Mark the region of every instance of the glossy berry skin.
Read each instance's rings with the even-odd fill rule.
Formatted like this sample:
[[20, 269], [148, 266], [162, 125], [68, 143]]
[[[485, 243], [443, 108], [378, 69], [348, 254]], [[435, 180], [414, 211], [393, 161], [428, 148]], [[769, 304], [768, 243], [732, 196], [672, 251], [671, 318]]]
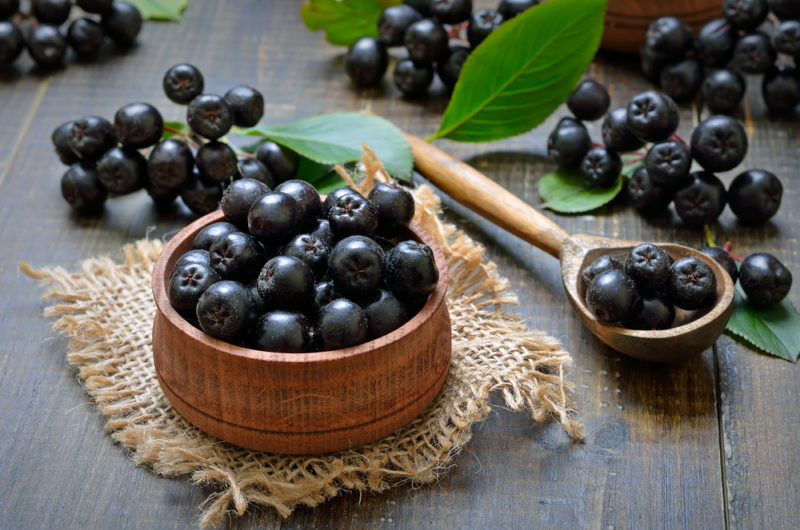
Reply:
[[582, 288], [586, 289], [593, 279], [610, 269], [615, 269], [621, 272], [624, 272], [624, 267], [622, 263], [610, 255], [602, 255], [587, 266], [582, 269], [581, 274]]
[[353, 189], [348, 186], [337, 188], [332, 191], [328, 193], [323, 203], [322, 213], [322, 217], [327, 218], [333, 205], [338, 199], [340, 197], [344, 195], [351, 194], [361, 195], [360, 193]]
[[405, 30], [413, 23], [423, 18], [419, 11], [408, 5], [403, 4], [386, 7], [378, 21], [378, 29], [379, 41], [386, 46], [398, 46], [403, 45]]
[[149, 183], [145, 183], [145, 190], [153, 202], [154, 206], [157, 210], [171, 210], [174, 204], [175, 199], [180, 195], [181, 188], [166, 188]]
[[208, 249], [211, 267], [223, 278], [235, 280], [246, 283], [255, 278], [264, 263], [265, 256], [262, 246], [251, 235], [239, 231], [229, 233], [215, 240]]
[[657, 329], [667, 329], [671, 327], [674, 321], [675, 315], [675, 306], [665, 297], [655, 294], [648, 294], [640, 297], [640, 301], [634, 307], [631, 311], [622, 318], [621, 323], [623, 326], [629, 329], [652, 330]]
[[759, 169], [752, 169], [739, 174], [731, 183], [728, 190], [728, 202], [731, 209], [741, 222], [748, 224], [760, 224], [765, 222], [777, 213], [781, 203], [783, 188], [780, 180], [771, 172]]
[[153, 106], [147, 103], [132, 103], [122, 107], [116, 112], [114, 122], [115, 131], [118, 141], [125, 146], [138, 149], [152, 146], [160, 140], [163, 133], [164, 123], [160, 112]]
[[353, 82], [359, 87], [369, 87], [377, 85], [383, 77], [388, 66], [388, 55], [384, 45], [373, 37], [362, 37], [349, 48], [344, 60], [345, 71]]
[[676, 186], [685, 181], [688, 176], [692, 161], [690, 150], [683, 144], [674, 140], [667, 140], [653, 145], [648, 151], [644, 160], [644, 165], [651, 179], [658, 185]]
[[367, 340], [371, 340], [385, 335], [393, 331], [403, 325], [408, 319], [406, 310], [401, 301], [385, 289], [378, 289], [376, 294], [369, 300], [363, 304], [362, 308], [367, 319]]
[[228, 234], [240, 231], [238, 227], [229, 222], [222, 221], [211, 224], [202, 229], [196, 236], [191, 247], [194, 249], [199, 249], [208, 250], [213, 243], [218, 240], [223, 238]]
[[297, 203], [294, 198], [286, 194], [278, 192], [270, 192], [259, 198], [252, 206], [248, 214], [248, 231], [262, 242], [268, 245], [287, 241], [295, 235], [299, 227], [299, 215]]
[[780, 66], [772, 67], [764, 76], [762, 80], [762, 94], [764, 102], [771, 111], [776, 112], [786, 112], [791, 114], [794, 108], [800, 101], [800, 77], [797, 70], [787, 66], [782, 65]]
[[530, 7], [538, 4], [540, 0], [501, 0], [498, 6], [498, 10], [505, 20], [510, 20]]
[[773, 40], [774, 48], [779, 52], [788, 55], [796, 56], [800, 55], [800, 21], [796, 20], [784, 20], [777, 28], [773, 36]]
[[71, 120], [63, 123], [54, 129], [51, 135], [51, 140], [58, 156], [62, 163], [69, 165], [77, 162], [80, 160], [79, 156], [72, 151], [69, 146], [69, 137], [73, 122]]
[[232, 182], [226, 189], [223, 194], [220, 204], [222, 210], [227, 220], [247, 231], [247, 220], [249, 211], [253, 204], [261, 197], [270, 191], [268, 187], [262, 182], [258, 180], [247, 178], [243, 178]]
[[176, 270], [189, 263], [199, 263], [211, 266], [210, 265], [208, 250], [196, 249], [192, 249], [183, 254], [176, 262], [173, 269]]
[[193, 174], [194, 158], [190, 149], [184, 142], [173, 138], [169, 138], [156, 144], [150, 153], [147, 163], [147, 172], [150, 183], [156, 186], [168, 189], [175, 189], [181, 187], [191, 179]]
[[440, 22], [444, 24], [456, 24], [469, 20], [472, 10], [472, 0], [428, 0], [428, 6], [432, 15]]
[[102, 25], [107, 35], [120, 47], [130, 47], [134, 44], [142, 26], [142, 16], [138, 9], [133, 5], [123, 1], [114, 1], [109, 11], [102, 16]]
[[733, 28], [746, 31], [752, 30], [758, 27], [767, 17], [769, 10], [767, 0], [723, 0], [722, 11], [723, 15]]
[[634, 308], [639, 299], [634, 281], [623, 272], [612, 268], [598, 275], [589, 285], [586, 291], [585, 300], [587, 308], [597, 319], [603, 322], [614, 322], [619, 320]]
[[694, 48], [698, 58], [702, 62], [706, 65], [712, 67], [723, 67], [730, 61], [736, 41], [736, 34], [725, 19], [715, 19], [705, 24], [699, 31], [694, 39]]
[[28, 51], [33, 60], [40, 66], [46, 68], [54, 67], [62, 62], [66, 53], [66, 40], [57, 27], [44, 24], [40, 24], [31, 31], [26, 42]]
[[36, 0], [32, 5], [31, 13], [37, 21], [46, 24], [50, 24], [58, 26], [64, 23], [69, 17], [71, 8], [71, 4], [70, 0]]
[[467, 29], [467, 38], [472, 48], [477, 47], [489, 34], [500, 26], [504, 20], [502, 15], [497, 10], [486, 8], [482, 8], [474, 11], [471, 16]]
[[622, 167], [622, 162], [620, 156], [614, 151], [604, 148], [594, 148], [589, 150], [582, 160], [580, 166], [581, 171], [593, 186], [606, 187], [613, 185], [619, 177]]
[[167, 292], [171, 305], [179, 311], [195, 311], [200, 296], [212, 285], [221, 280], [218, 274], [208, 265], [200, 263], [189, 263], [173, 270]]
[[336, 290], [332, 281], [328, 280], [324, 281], [316, 282], [314, 289], [314, 297], [312, 307], [312, 314], [318, 314], [324, 306], [338, 298], [342, 298], [341, 294]]
[[224, 280], [211, 285], [200, 297], [197, 304], [196, 315], [201, 328], [207, 334], [219, 339], [229, 339], [237, 335], [244, 327], [247, 322], [250, 302], [250, 296], [247, 288], [240, 283], [235, 281]]
[[699, 250], [704, 254], [715, 260], [718, 263], [724, 268], [730, 277], [733, 283], [737, 282], [738, 274], [738, 269], [734, 260], [728, 252], [718, 247], [704, 247]]
[[652, 50], [669, 58], [677, 58], [682, 57], [691, 46], [692, 42], [692, 35], [691, 30], [686, 24], [676, 17], [669, 16], [659, 18], [652, 22], [648, 28], [645, 39], [645, 44]]
[[189, 104], [194, 98], [202, 93], [204, 86], [204, 79], [199, 69], [193, 65], [186, 63], [180, 63], [170, 67], [166, 72], [162, 81], [162, 87], [167, 97], [172, 101], [179, 104]]
[[672, 200], [672, 194], [669, 187], [663, 186], [653, 181], [648, 171], [645, 167], [638, 167], [628, 181], [628, 194], [634, 207], [641, 213], [645, 215], [657, 214], [664, 210]]
[[361, 308], [356, 304], [344, 298], [339, 298], [324, 306], [318, 315], [316, 329], [317, 336], [323, 350], [333, 350], [350, 347], [363, 343], [367, 337], [368, 325], [366, 316]]
[[276, 184], [293, 178], [297, 170], [297, 155], [293, 152], [280, 146], [274, 142], [270, 141], [264, 141], [257, 149], [255, 153], [256, 159], [264, 165], [272, 176]]
[[624, 272], [634, 280], [640, 290], [653, 292], [667, 281], [672, 260], [667, 252], [661, 248], [650, 243], [638, 245], [629, 251], [624, 264]]
[[195, 162], [202, 179], [208, 183], [218, 183], [227, 181], [237, 175], [237, 159], [235, 153], [230, 146], [225, 143], [217, 141], [211, 141], [205, 143], [197, 150]]
[[310, 225], [315, 222], [321, 213], [322, 209], [322, 205], [320, 197], [315, 188], [307, 182], [302, 180], [288, 180], [278, 185], [274, 191], [284, 193], [295, 199], [297, 204], [298, 216], [298, 221], [301, 227]]
[[746, 294], [749, 303], [758, 307], [768, 307], [777, 303], [784, 299], [791, 288], [792, 282], [792, 274], [779, 260], [769, 253], [756, 253], [748, 256], [744, 259], [739, 271], [739, 283]]
[[591, 139], [586, 128], [582, 123], [570, 118], [563, 118], [557, 125], [548, 138], [547, 148], [549, 158], [563, 167], [577, 167], [592, 147]]
[[609, 108], [610, 98], [606, 88], [601, 84], [591, 79], [582, 81], [573, 91], [567, 99], [567, 106], [577, 119], [581, 120], [592, 121], [599, 119], [605, 115]]
[[688, 57], [678, 62], [667, 66], [662, 71], [660, 77], [660, 87], [665, 94], [677, 102], [686, 102], [692, 100], [700, 88], [704, 76], [702, 63], [693, 57]]
[[20, 8], [20, 0], [0, 0], [0, 19], [4, 19], [10, 17], [18, 12]]
[[102, 14], [106, 13], [110, 11], [113, 4], [113, 0], [77, 0], [76, 3], [81, 9], [89, 13], [93, 13]]
[[367, 237], [355, 235], [347, 237], [339, 241], [330, 252], [328, 259], [328, 273], [337, 291], [352, 297], [360, 297], [368, 294], [379, 286], [384, 276], [384, 253], [379, 244]]
[[113, 126], [108, 121], [103, 118], [95, 116], [86, 116], [73, 121], [67, 140], [68, 145], [71, 151], [79, 156], [82, 160], [93, 161], [97, 160], [109, 149], [116, 144], [116, 139]]
[[214, 94], [202, 94], [192, 99], [187, 108], [187, 123], [194, 132], [210, 140], [214, 140], [224, 135], [229, 131], [233, 124], [233, 117], [231, 109], [222, 97]]
[[739, 39], [734, 48], [733, 61], [738, 69], [745, 74], [760, 74], [765, 72], [773, 66], [776, 58], [776, 53], [768, 36], [760, 32], [756, 32], [746, 35]]
[[796, 20], [800, 19], [800, 5], [794, 0], [768, 0], [768, 4], [771, 11], [781, 20]]
[[260, 295], [269, 307], [287, 309], [304, 309], [313, 298], [314, 286], [314, 277], [310, 267], [300, 259], [289, 256], [277, 256], [266, 262], [258, 276], [257, 288]]
[[646, 45], [642, 45], [639, 50], [640, 68], [644, 77], [648, 80], [654, 83], [658, 83], [662, 69], [672, 61], [666, 56], [651, 49]]
[[617, 152], [635, 151], [644, 145], [644, 142], [633, 133], [627, 126], [627, 111], [626, 107], [616, 107], [607, 114], [602, 124], [602, 135], [604, 144], [607, 148]]
[[266, 313], [260, 317], [251, 330], [248, 343], [251, 348], [267, 351], [287, 353], [300, 353], [313, 351], [312, 323], [300, 312], [276, 310]]
[[385, 235], [394, 235], [401, 229], [408, 226], [413, 218], [415, 211], [415, 205], [413, 197], [409, 191], [401, 186], [384, 183], [377, 183], [370, 192], [368, 198], [375, 209], [378, 217], [378, 232]]
[[712, 303], [715, 299], [716, 285], [716, 278], [711, 268], [703, 261], [695, 257], [687, 257], [677, 260], [672, 264], [667, 282], [667, 289], [671, 300], [674, 305], [681, 308], [690, 310], [699, 309]]
[[426, 93], [433, 79], [433, 67], [429, 64], [417, 64], [409, 59], [404, 59], [396, 63], [393, 75], [394, 84], [399, 88], [405, 97], [413, 98], [421, 96]]
[[332, 248], [335, 243], [335, 238], [329, 223], [328, 219], [318, 219], [309, 229], [308, 234], [319, 238], [328, 248]]
[[264, 111], [264, 102], [263, 95], [257, 90], [251, 87], [243, 85], [239, 85], [234, 87], [227, 91], [223, 98], [230, 108], [233, 115], [233, 124], [240, 127], [252, 127], [256, 125], [263, 115]]
[[143, 156], [136, 149], [113, 147], [106, 152], [97, 162], [98, 177], [105, 188], [111, 193], [118, 195], [125, 195], [141, 189], [147, 181], [147, 164]]
[[267, 168], [260, 162], [256, 159], [239, 159], [237, 164], [239, 176], [242, 178], [248, 178], [257, 180], [263, 183], [271, 189], [275, 186], [275, 181]]
[[435, 290], [439, 279], [439, 274], [432, 251], [427, 245], [411, 240], [407, 240], [399, 243], [386, 254], [386, 283], [392, 293], [402, 300], [412, 300], [426, 297]]
[[83, 57], [87, 57], [93, 55], [98, 52], [105, 38], [105, 33], [101, 25], [94, 21], [85, 17], [81, 17], [71, 22], [68, 29], [66, 38], [69, 45], [77, 54]]
[[640, 139], [650, 142], [659, 142], [667, 139], [676, 131], [679, 121], [679, 114], [677, 106], [669, 96], [653, 91], [647, 91], [636, 95], [631, 99], [627, 107], [626, 122], [629, 129]]
[[192, 178], [180, 188], [180, 195], [183, 201], [192, 212], [198, 215], [205, 215], [217, 209], [222, 195], [222, 191], [219, 183], [212, 183], [208, 184], [203, 181], [195, 169]]
[[295, 257], [305, 262], [311, 269], [315, 279], [319, 279], [323, 277], [327, 269], [327, 262], [330, 251], [329, 247], [319, 237], [309, 234], [301, 234], [296, 236], [285, 245], [282, 250], [282, 254], [289, 256]]
[[80, 213], [94, 213], [101, 210], [107, 196], [107, 192], [100, 182], [95, 165], [87, 162], [80, 162], [70, 166], [61, 179], [61, 194], [71, 207]]
[[452, 91], [460, 75], [462, 69], [471, 51], [469, 47], [456, 45], [451, 47], [448, 58], [444, 61], [437, 63], [437, 73], [444, 84]]
[[372, 236], [378, 228], [378, 215], [373, 205], [365, 198], [359, 194], [343, 194], [335, 200], [328, 211], [328, 219], [332, 230], [335, 236], [340, 239], [352, 235], [359, 235]]
[[13, 62], [21, 53], [25, 46], [25, 42], [22, 34], [16, 25], [7, 21], [0, 21], [0, 65], [9, 64]]
[[698, 227], [712, 222], [717, 219], [722, 212], [726, 203], [726, 192], [723, 183], [713, 174], [703, 171], [692, 173], [686, 184], [676, 190], [674, 196], [675, 209], [680, 218], [687, 226]]
[[409, 58], [415, 63], [422, 65], [429, 65], [434, 62], [446, 59], [449, 52], [449, 38], [445, 29], [437, 22], [431, 19], [422, 19], [410, 25], [406, 31], [404, 39], [404, 43], [407, 50]]
[[701, 89], [704, 104], [715, 114], [729, 114], [735, 111], [744, 97], [746, 85], [744, 80], [739, 73], [728, 69], [719, 69], [710, 73], [703, 82]]
[[715, 172], [727, 171], [737, 166], [744, 158], [747, 152], [748, 144], [747, 136], [742, 126], [736, 120], [727, 116], [719, 115], [708, 118], [699, 124], [693, 131], [690, 143], [692, 156], [706, 171]]

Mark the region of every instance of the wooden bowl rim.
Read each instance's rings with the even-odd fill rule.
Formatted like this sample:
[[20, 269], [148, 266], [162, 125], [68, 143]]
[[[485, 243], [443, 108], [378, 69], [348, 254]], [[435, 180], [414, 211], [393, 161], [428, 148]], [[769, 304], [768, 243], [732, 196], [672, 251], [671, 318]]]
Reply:
[[152, 291], [158, 309], [171, 324], [194, 340], [229, 355], [263, 361], [282, 363], [334, 362], [342, 359], [361, 356], [376, 351], [375, 342], [381, 340], [380, 347], [395, 342], [411, 334], [434, 315], [438, 306], [444, 302], [449, 281], [447, 261], [441, 248], [429, 233], [414, 223], [409, 224], [409, 231], [432, 249], [439, 276], [437, 287], [417, 314], [399, 328], [386, 335], [350, 348], [317, 352], [297, 353], [273, 352], [242, 347], [211, 337], [187, 321], [171, 306], [167, 294], [168, 277], [166, 270], [169, 259], [184, 242], [195, 237], [198, 232], [210, 224], [225, 220], [222, 210], [216, 210], [196, 220], [182, 229], [170, 239], [162, 250], [155, 262], [152, 275]]

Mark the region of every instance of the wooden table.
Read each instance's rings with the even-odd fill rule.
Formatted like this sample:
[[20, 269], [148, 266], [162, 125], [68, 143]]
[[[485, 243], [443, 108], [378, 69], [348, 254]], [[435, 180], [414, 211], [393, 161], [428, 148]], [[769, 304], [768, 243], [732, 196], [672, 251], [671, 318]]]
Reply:
[[[251, 84], [262, 90], [267, 101], [264, 122], [280, 124], [326, 111], [369, 109], [416, 135], [433, 133], [448, 101], [439, 88], [427, 100], [405, 101], [387, 79], [382, 90], [354, 91], [342, 69], [342, 53], [300, 25], [297, 2], [252, 0], [192, 0], [180, 25], [146, 23], [137, 48], [125, 55], [108, 49], [99, 60], [50, 73], [31, 72], [28, 59], [0, 75], [0, 294], [0, 337], [0, 528], [185, 528], [196, 524], [199, 506], [209, 493], [182, 480], [163, 479], [133, 465], [103, 431], [103, 422], [65, 361], [66, 342], [41, 315], [40, 289], [17, 270], [19, 261], [75, 267], [81, 258], [108, 253], [119, 257], [121, 245], [144, 236], [161, 237], [183, 226], [190, 217], [187, 211], [159, 215], [143, 192], [109, 201], [101, 219], [74, 217], [58, 191], [63, 170], [48, 139], [54, 126], [88, 113], [109, 117], [124, 103], [143, 99], [159, 107], [167, 119], [181, 119], [183, 109], [167, 101], [161, 90], [162, 73], [173, 63], [187, 60], [202, 68], [208, 91], [221, 93], [237, 83]], [[482, 243], [521, 296], [518, 310], [530, 326], [556, 336], [576, 360], [568, 376], [587, 431], [586, 442], [575, 445], [556, 424], [533, 424], [529, 416], [496, 408], [439, 483], [419, 488], [400, 487], [380, 495], [344, 495], [316, 509], [299, 509], [285, 522], [266, 509], [233, 521], [233, 526], [515, 528], [525, 527], [658, 528], [795, 528], [800, 518], [800, 366], [761, 355], [725, 336], [712, 349], [684, 365], [664, 366], [631, 360], [606, 348], [583, 328], [563, 295], [556, 260], [456, 206], [446, 215]], [[760, 228], [741, 228], [727, 209], [714, 229], [718, 241], [730, 240], [740, 255], [760, 250], [772, 252], [800, 277], [797, 229], [800, 182], [797, 155], [800, 121], [769, 115], [760, 99], [758, 79], [751, 79], [747, 99], [752, 146], [743, 166], [769, 168], [781, 177], [785, 186], [784, 205], [773, 221]], [[462, 145], [444, 141], [437, 144], [471, 163], [534, 206], [540, 206], [536, 181], [554, 166], [544, 158], [546, 137], [564, 109], [529, 134], [498, 143]], [[544, 212], [568, 230], [631, 239], [702, 244], [700, 231], [681, 229], [671, 216], [643, 219], [623, 200], [589, 215], [565, 216]], [[608, 86], [616, 106], [647, 86], [631, 60], [601, 56], [588, 73]], [[691, 109], [683, 109], [680, 134], [687, 135], [692, 127]], [[789, 297], [800, 306], [800, 289], [796, 285]], [[727, 184], [736, 172], [721, 175]]]

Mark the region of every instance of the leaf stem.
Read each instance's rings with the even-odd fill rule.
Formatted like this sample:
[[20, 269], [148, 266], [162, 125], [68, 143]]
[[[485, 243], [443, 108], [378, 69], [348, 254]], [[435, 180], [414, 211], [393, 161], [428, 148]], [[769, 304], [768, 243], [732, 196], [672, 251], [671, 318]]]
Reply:
[[185, 140], [192, 144], [193, 147], [197, 148], [201, 145], [191, 137], [192, 136], [182, 131], [165, 125], [164, 130], [171, 133], [181, 137]]
[[726, 252], [735, 260], [741, 263], [745, 260], [742, 258], [731, 252], [732, 245], [730, 241], [728, 241], [723, 245], [722, 249]]
[[704, 227], [705, 237], [707, 246], [708, 246], [715, 249], [716, 245], [714, 241], [713, 236], [711, 232], [710, 227], [706, 224]]

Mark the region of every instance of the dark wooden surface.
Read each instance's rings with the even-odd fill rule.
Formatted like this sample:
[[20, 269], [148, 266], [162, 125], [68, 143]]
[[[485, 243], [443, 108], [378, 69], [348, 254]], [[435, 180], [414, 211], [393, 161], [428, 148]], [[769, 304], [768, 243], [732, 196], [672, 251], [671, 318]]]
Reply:
[[[433, 133], [447, 101], [439, 88], [425, 101], [403, 101], [388, 81], [381, 90], [355, 91], [346, 81], [340, 52], [300, 25], [297, 2], [250, 0], [192, 0], [182, 24], [147, 24], [134, 51], [124, 55], [108, 50], [98, 62], [71, 65], [53, 74], [31, 71], [27, 60], [0, 74], [0, 338], [0, 528], [186, 528], [197, 523], [198, 508], [210, 491], [133, 467], [122, 451], [103, 433], [103, 419], [94, 409], [65, 359], [66, 340], [49, 329], [36, 283], [18, 273], [18, 261], [73, 267], [84, 257], [107, 253], [118, 256], [122, 244], [147, 235], [162, 238], [190, 220], [187, 212], [157, 214], [143, 193], [110, 201], [102, 218], [87, 220], [72, 217], [58, 190], [62, 167], [50, 148], [49, 134], [60, 122], [90, 113], [110, 117], [120, 105], [141, 99], [157, 105], [168, 119], [181, 119], [182, 109], [166, 100], [159, 83], [165, 68], [178, 61], [192, 61], [204, 71], [209, 91], [222, 92], [234, 84], [247, 83], [262, 89], [267, 102], [264, 122], [280, 124], [325, 111], [371, 109], [416, 136]], [[519, 312], [531, 327], [558, 337], [576, 360], [568, 376], [587, 434], [585, 444], [573, 444], [555, 424], [533, 424], [528, 415], [504, 411], [501, 401], [439, 483], [428, 486], [395, 488], [381, 495], [345, 495], [315, 509], [300, 509], [283, 522], [270, 510], [257, 510], [230, 523], [235, 528], [273, 527], [612, 528], [792, 528], [800, 518], [799, 366], [758, 354], [725, 336], [696, 359], [673, 367], [650, 364], [616, 355], [584, 329], [564, 298], [557, 260], [450, 203], [446, 215], [484, 245], [520, 295]], [[767, 249], [800, 275], [797, 229], [800, 183], [797, 159], [800, 121], [769, 115], [760, 101], [757, 78], [751, 80], [747, 100], [751, 147], [743, 166], [769, 168], [782, 177], [785, 186], [784, 205], [773, 221], [760, 228], [741, 228], [727, 209], [714, 229], [719, 241], [731, 240], [740, 254]], [[467, 146], [444, 141], [437, 144], [472, 164], [534, 206], [540, 205], [535, 183], [552, 165], [543, 158], [546, 136], [564, 108], [534, 131], [503, 142]], [[562, 216], [544, 212], [567, 230], [635, 240], [665, 240], [699, 246], [701, 233], [679, 227], [669, 216], [644, 220], [622, 201], [590, 215]], [[632, 63], [615, 56], [601, 56], [588, 72], [609, 86], [615, 106], [646, 86]], [[681, 134], [691, 130], [692, 109], [683, 109]], [[788, 295], [800, 305], [800, 288]], [[726, 184], [736, 174], [721, 175]]]

